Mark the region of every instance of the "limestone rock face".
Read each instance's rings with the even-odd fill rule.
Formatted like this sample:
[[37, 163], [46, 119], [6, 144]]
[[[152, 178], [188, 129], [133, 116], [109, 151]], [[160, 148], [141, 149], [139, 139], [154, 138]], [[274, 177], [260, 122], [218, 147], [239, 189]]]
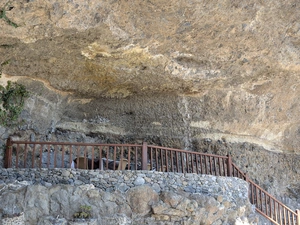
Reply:
[[[35, 95], [28, 101], [29, 117], [40, 115], [32, 122], [34, 128], [43, 127], [39, 132], [44, 133], [46, 122], [37, 120], [47, 118], [47, 127], [52, 120], [56, 126], [63, 115], [76, 122], [59, 124], [58, 128], [83, 132], [110, 133], [128, 135], [133, 133], [129, 123], [138, 123], [144, 121], [143, 127], [151, 130], [157, 128], [163, 134], [165, 129], [173, 129], [173, 136], [184, 133], [186, 145], [196, 135], [187, 133], [193, 129], [198, 136], [217, 139], [223, 136], [231, 142], [249, 142], [264, 146], [267, 150], [298, 152], [299, 146], [298, 98], [299, 46], [299, 25], [297, 21], [299, 5], [295, 0], [286, 4], [282, 1], [238, 1], [160, 1], [142, 2], [96, 1], [72, 0], [64, 2], [55, 0], [47, 1], [37, 0], [25, 1], [0, 2], [0, 10], [6, 14], [0, 21], [0, 58], [2, 74], [2, 81], [19, 79], [31, 86]], [[111, 124], [101, 127], [85, 124], [76, 124], [81, 118], [96, 119], [96, 115]], [[113, 117], [112, 112], [123, 114], [120, 122]], [[113, 100], [109, 103], [104, 98], [127, 98], [123, 101]], [[145, 121], [143, 109], [149, 113]]]
[[[32, 93], [22, 114], [23, 123], [14, 129], [1, 128], [1, 145], [10, 134], [23, 139], [71, 141], [102, 142], [139, 142], [146, 141], [165, 146], [207, 151], [205, 142], [222, 143], [222, 148], [208, 150], [225, 154], [237, 145], [250, 145], [247, 149], [264, 150], [284, 154], [278, 156], [285, 162], [285, 154], [299, 154], [300, 144], [299, 100], [300, 92], [299, 82], [300, 6], [297, 0], [256, 1], [252, 0], [231, 1], [216, 0], [206, 1], [162, 0], [158, 1], [72, 0], [65, 1], [51, 0], [2, 0], [0, 4], [0, 56], [1, 84], [5, 84], [8, 79], [25, 84]], [[292, 181], [299, 177], [299, 165], [285, 168], [292, 174], [284, 179]], [[250, 172], [258, 162], [258, 158], [247, 158], [247, 167]], [[273, 161], [266, 157], [264, 165], [273, 165]], [[262, 173], [274, 172], [274, 165]], [[284, 169], [275, 180], [285, 174]], [[283, 189], [289, 185], [282, 182]]]

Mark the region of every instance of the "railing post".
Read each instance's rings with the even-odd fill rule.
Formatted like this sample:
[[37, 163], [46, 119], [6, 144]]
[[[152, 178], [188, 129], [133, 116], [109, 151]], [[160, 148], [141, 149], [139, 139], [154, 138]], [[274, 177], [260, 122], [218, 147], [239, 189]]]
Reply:
[[297, 209], [296, 211], [297, 217], [297, 225], [300, 225], [300, 210]]
[[12, 139], [10, 136], [7, 140], [6, 144], [5, 157], [5, 168], [11, 168], [12, 154]]
[[248, 185], [248, 197], [251, 203], [252, 203], [252, 186], [250, 185], [252, 185], [249, 181], [249, 179], [247, 173], [244, 173], [244, 178]]
[[228, 153], [227, 158], [228, 156], [227, 165], [227, 175], [228, 177], [232, 176], [232, 160], [230, 155]]
[[145, 142], [143, 142], [142, 149], [142, 170], [147, 170], [148, 167], [147, 162], [147, 143]]

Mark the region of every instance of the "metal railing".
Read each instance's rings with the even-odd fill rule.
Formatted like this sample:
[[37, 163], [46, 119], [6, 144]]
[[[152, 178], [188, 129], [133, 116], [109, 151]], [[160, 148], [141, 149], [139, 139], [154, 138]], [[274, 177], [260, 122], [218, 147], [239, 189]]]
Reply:
[[119, 169], [126, 170], [154, 170], [164, 172], [193, 173], [220, 176], [231, 176], [241, 178], [248, 182], [249, 186], [249, 198], [251, 203], [255, 205], [257, 211], [276, 225], [300, 225], [300, 211], [296, 210], [295, 212], [276, 199], [252, 181], [233, 163], [230, 155], [226, 156], [222, 156], [184, 150], [155, 146], [144, 143], [142, 145], [134, 144], [105, 144], [83, 143], [49, 142], [39, 142], [15, 141], [10, 138], [6, 142], [5, 163], [5, 168], [69, 168], [75, 164], [77, 168], [86, 169], [115, 170]]
[[286, 206], [282, 203], [277, 200], [272, 196], [252, 181], [248, 180], [249, 186], [249, 194], [250, 202], [256, 206], [256, 211], [268, 218], [271, 221], [276, 224], [285, 225], [299, 225], [299, 210], [293, 211]]
[[71, 168], [73, 163], [78, 165], [81, 164], [81, 169], [100, 169], [104, 170], [109, 169], [115, 170], [118, 169], [118, 165], [126, 160], [126, 164], [131, 165], [131, 167], [125, 169], [141, 169], [142, 155], [142, 145], [130, 144], [104, 144], [82, 143], [56, 142], [39, 142], [15, 141], [10, 138], [6, 142], [5, 164], [5, 168]]
[[218, 176], [228, 176], [228, 157], [202, 153], [198, 152], [194, 152], [183, 150], [148, 145], [147, 156], [148, 154], [148, 163], [150, 163], [150, 170], [154, 169], [159, 171], [168, 172], [190, 173], [205, 174], [213, 175]]
[[247, 175], [240, 170], [233, 162], [232, 165], [232, 176], [241, 178], [248, 182], [249, 186], [249, 199], [251, 204], [255, 205], [257, 212], [264, 216], [268, 219], [273, 223], [277, 225], [300, 225], [300, 211], [298, 210], [294, 211], [286, 206], [266, 191], [249, 179]]

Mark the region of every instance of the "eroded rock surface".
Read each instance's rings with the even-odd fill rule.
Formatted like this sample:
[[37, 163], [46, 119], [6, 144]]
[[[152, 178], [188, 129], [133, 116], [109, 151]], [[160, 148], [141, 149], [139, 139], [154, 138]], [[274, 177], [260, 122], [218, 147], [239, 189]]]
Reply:
[[[209, 151], [207, 142], [220, 143], [214, 151], [225, 154], [234, 148], [233, 154], [246, 156], [239, 165], [249, 172], [262, 184], [280, 194], [286, 193], [290, 187], [295, 199], [299, 198], [299, 188], [295, 181], [299, 179], [299, 163], [293, 163], [300, 148], [299, 95], [299, 37], [300, 33], [299, 14], [299, 1], [293, 0], [287, 2], [282, 0], [270, 1], [228, 1], [214, 0], [210, 1], [182, 0], [121, 1], [71, 0], [66, 1], [50, 0], [12, 0], [0, 2], [0, 56], [1, 84], [10, 79], [25, 84], [32, 93], [22, 114], [23, 122], [16, 128], [1, 128], [1, 146], [9, 134], [14, 134], [14, 138], [44, 140], [99, 142], [147, 142], [172, 147]], [[251, 157], [243, 151], [269, 151], [261, 157]], [[259, 172], [268, 179], [257, 178]]]
[[[196, 130], [196, 134], [190, 134], [187, 138], [193, 138], [199, 135], [217, 139], [223, 136], [234, 142], [252, 142], [274, 151], [298, 152], [299, 144], [298, 100], [299, 90], [298, 86], [299, 58], [299, 25], [297, 21], [299, 5], [295, 0], [286, 4], [282, 1], [266, 1], [262, 2], [250, 1], [241, 1], [237, 3], [229, 1], [158, 1], [145, 2], [135, 1], [126, 2], [112, 1], [87, 1], [80, 0], [63, 2], [52, 0], [18, 1], [1, 2], [0, 7], [7, 17], [0, 19], [1, 28], [0, 40], [2, 80], [17, 79], [32, 85], [32, 90], [36, 95], [27, 102], [31, 110], [40, 110], [40, 117], [51, 118], [56, 126], [65, 114], [68, 119], [80, 124], [66, 123], [65, 119], [59, 126], [63, 129], [104, 133], [108, 132], [126, 135], [133, 133], [129, 123], [138, 123], [139, 118], [144, 122], [143, 126], [147, 128], [157, 127], [174, 130], [174, 136], [188, 132], [188, 128]], [[98, 116], [111, 123], [103, 128], [91, 127], [81, 123], [83, 118], [90, 120]], [[116, 121], [112, 113], [124, 115], [121, 121]], [[109, 105], [106, 98], [127, 98], [123, 101], [112, 100]], [[150, 111], [146, 121], [144, 109]], [[14, 27], [8, 21], [15, 23], [19, 27]], [[34, 116], [32, 111], [28, 117]]]

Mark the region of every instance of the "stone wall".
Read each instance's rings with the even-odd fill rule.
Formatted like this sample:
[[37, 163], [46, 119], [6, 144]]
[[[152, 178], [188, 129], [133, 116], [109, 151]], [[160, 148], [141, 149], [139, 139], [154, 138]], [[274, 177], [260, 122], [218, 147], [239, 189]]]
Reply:
[[80, 206], [91, 205], [91, 215], [93, 219], [88, 224], [114, 225], [119, 224], [163, 224], [167, 225], [176, 224], [208, 224], [257, 224], [258, 220], [253, 208], [248, 199], [248, 187], [246, 182], [237, 178], [218, 177], [205, 175], [172, 173], [165, 173], [153, 171], [110, 171], [59, 169], [48, 170], [44, 169], [39, 170], [33, 169], [0, 169], [0, 218], [7, 220], [7, 215], [24, 213], [25, 224], [74, 224], [73, 215], [80, 210]]

